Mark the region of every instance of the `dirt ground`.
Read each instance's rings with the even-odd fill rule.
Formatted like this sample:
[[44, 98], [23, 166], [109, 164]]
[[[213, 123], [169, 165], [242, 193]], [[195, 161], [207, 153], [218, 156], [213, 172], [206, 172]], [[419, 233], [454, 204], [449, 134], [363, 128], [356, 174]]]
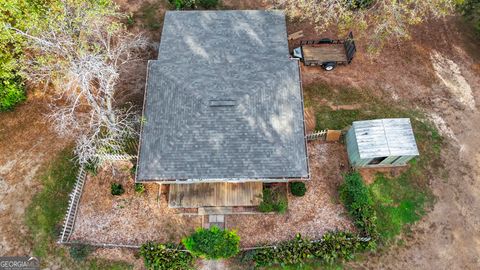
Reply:
[[270, 244], [285, 240], [292, 239], [298, 233], [312, 239], [319, 239], [326, 231], [345, 230], [353, 230], [353, 225], [338, 198], [338, 187], [342, 181], [341, 173], [347, 168], [347, 159], [345, 149], [342, 145], [335, 143], [328, 143], [310, 142], [308, 145], [309, 161], [311, 180], [306, 183], [307, 191], [304, 197], [295, 197], [288, 193], [288, 212], [282, 215], [276, 214], [256, 215], [232, 215], [226, 216], [226, 228], [237, 230], [241, 240], [241, 245], [246, 248], [263, 244]]
[[0, 256], [26, 255], [30, 253], [31, 245], [27, 239], [28, 230], [24, 222], [24, 213], [32, 198], [41, 188], [38, 178], [42, 167], [47, 164], [53, 157], [67, 145], [67, 140], [58, 138], [45, 121], [43, 114], [46, 110], [43, 98], [30, 94], [28, 102], [16, 108], [15, 112], [0, 113]]
[[[106, 166], [95, 176], [88, 176], [83, 191], [71, 240], [86, 243], [103, 243], [137, 245], [150, 241], [179, 243], [182, 237], [191, 233], [197, 228], [202, 226], [202, 220], [200, 216], [180, 216], [175, 209], [168, 208], [167, 195], [161, 193], [157, 184], [145, 184], [146, 190], [143, 194], [139, 194], [134, 191], [134, 181], [130, 174], [131, 162], [116, 162], [113, 166]], [[124, 187], [125, 193], [119, 196], [113, 196], [110, 192], [111, 183], [120, 183]]]

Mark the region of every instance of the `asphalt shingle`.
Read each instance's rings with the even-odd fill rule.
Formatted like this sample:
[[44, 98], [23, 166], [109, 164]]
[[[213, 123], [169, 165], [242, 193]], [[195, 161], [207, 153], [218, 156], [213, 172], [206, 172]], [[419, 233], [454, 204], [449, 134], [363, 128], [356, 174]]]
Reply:
[[149, 62], [146, 95], [137, 180], [141, 181], [229, 179], [254, 179], [297, 178], [308, 177], [308, 171], [304, 135], [302, 95], [297, 61], [289, 59], [284, 13], [280, 11], [176, 11], [166, 13], [158, 60]]

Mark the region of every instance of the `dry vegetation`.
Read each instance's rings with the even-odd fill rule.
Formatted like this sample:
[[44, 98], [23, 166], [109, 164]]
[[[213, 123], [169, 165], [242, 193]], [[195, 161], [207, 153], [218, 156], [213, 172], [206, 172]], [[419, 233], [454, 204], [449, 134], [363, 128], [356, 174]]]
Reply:
[[[165, 193], [161, 193], [157, 184], [145, 184], [146, 191], [141, 194], [134, 192], [134, 182], [130, 174], [131, 162], [117, 162], [112, 165], [107, 165], [95, 176], [88, 176], [80, 204], [72, 240], [90, 243], [104, 243], [140, 245], [148, 241], [170, 242], [177, 243], [186, 235], [193, 232], [195, 228], [202, 226], [201, 216], [190, 217], [177, 215], [176, 209], [168, 208], [167, 197]], [[110, 187], [112, 183], [119, 183], [123, 185], [125, 193], [119, 196], [110, 195]]]

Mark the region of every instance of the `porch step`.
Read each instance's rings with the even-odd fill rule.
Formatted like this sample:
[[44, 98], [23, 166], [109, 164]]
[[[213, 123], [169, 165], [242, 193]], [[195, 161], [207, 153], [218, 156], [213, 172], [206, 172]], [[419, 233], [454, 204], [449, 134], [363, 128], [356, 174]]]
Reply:
[[204, 218], [206, 219], [204, 223], [203, 222], [203, 227], [207, 229], [211, 228], [213, 226], [223, 229], [225, 228], [225, 216], [223, 215], [209, 215]]
[[233, 212], [233, 207], [199, 207], [198, 210], [198, 214], [201, 215], [215, 215], [232, 214]]

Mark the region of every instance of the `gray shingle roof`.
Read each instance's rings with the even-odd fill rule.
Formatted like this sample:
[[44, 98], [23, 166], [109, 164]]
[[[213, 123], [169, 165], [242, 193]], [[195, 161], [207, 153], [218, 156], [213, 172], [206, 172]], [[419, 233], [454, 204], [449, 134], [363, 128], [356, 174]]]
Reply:
[[149, 62], [144, 114], [145, 122], [142, 129], [137, 181], [155, 180], [212, 179], [293, 178], [308, 177], [308, 173], [304, 135], [302, 95], [297, 61], [289, 59], [284, 14], [280, 11], [177, 11], [166, 13], [158, 60]]

